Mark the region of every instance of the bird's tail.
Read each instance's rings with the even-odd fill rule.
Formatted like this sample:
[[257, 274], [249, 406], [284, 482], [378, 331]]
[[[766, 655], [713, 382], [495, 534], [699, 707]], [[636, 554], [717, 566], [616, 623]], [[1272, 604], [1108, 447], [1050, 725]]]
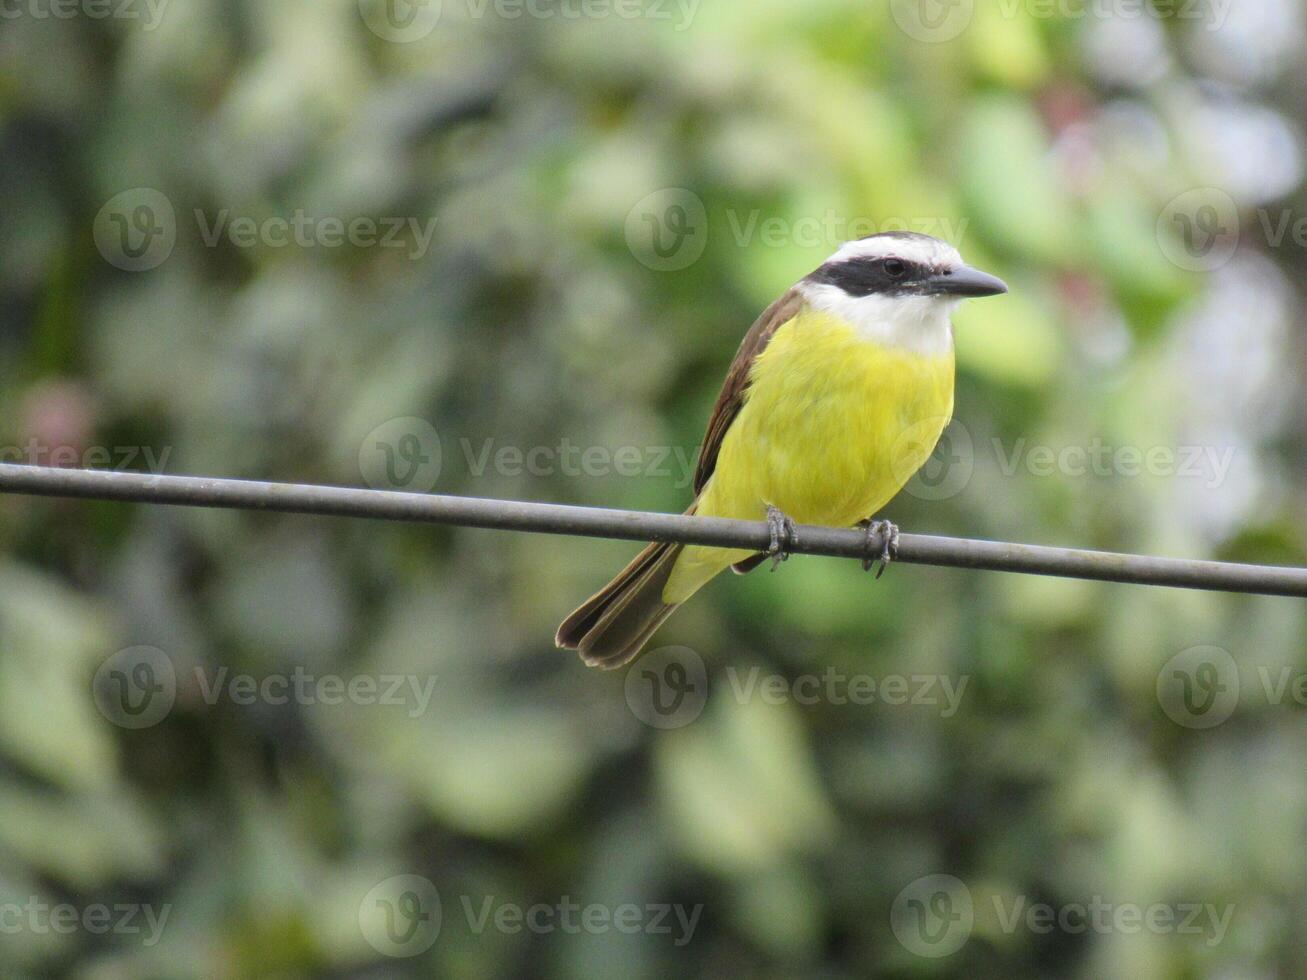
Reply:
[[680, 604], [663, 601], [664, 588], [683, 549], [682, 544], [651, 544], [606, 586], [583, 604], [564, 621], [556, 634], [556, 643], [560, 648], [577, 650], [587, 665], [604, 669], [618, 669], [634, 660], [659, 626]]

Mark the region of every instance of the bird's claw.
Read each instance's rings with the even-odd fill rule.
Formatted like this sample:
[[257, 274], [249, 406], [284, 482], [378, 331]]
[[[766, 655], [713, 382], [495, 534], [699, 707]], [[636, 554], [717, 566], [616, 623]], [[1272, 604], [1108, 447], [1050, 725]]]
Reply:
[[767, 512], [767, 520], [770, 536], [768, 554], [771, 558], [773, 572], [784, 562], [788, 560], [793, 550], [798, 544], [797, 526], [794, 521], [774, 506], [769, 506]]
[[880, 565], [876, 578], [880, 578], [891, 563], [897, 559], [899, 546], [900, 534], [899, 527], [888, 521], [875, 521], [866, 523], [866, 556], [863, 561], [864, 571], [871, 571], [879, 561]]

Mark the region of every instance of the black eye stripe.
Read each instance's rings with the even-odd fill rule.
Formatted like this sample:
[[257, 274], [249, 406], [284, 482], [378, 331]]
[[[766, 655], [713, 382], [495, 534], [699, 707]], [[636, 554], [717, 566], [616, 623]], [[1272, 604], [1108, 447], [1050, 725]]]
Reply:
[[[820, 268], [809, 277], [810, 281], [833, 285], [852, 296], [859, 297], [880, 293], [893, 293], [907, 290], [915, 283], [931, 276], [935, 269], [894, 256], [875, 258], [858, 258], [836, 263], [828, 263]], [[904, 267], [901, 272], [896, 268], [891, 271], [890, 263], [899, 263]]]

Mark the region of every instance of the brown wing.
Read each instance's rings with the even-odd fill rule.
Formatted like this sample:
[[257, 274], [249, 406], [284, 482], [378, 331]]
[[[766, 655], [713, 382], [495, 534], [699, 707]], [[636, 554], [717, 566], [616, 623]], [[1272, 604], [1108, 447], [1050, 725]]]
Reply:
[[694, 489], [697, 496], [714, 472], [721, 445], [726, 433], [741, 409], [750, 383], [750, 373], [755, 359], [766, 347], [778, 329], [799, 313], [805, 300], [797, 288], [790, 290], [764, 311], [745, 336], [730, 367], [721, 392], [712, 412], [701, 450], [695, 475]]

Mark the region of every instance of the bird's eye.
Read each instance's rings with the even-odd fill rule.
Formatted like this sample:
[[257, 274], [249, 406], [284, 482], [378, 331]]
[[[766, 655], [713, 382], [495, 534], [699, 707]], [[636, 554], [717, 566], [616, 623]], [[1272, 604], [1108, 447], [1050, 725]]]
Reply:
[[902, 259], [891, 258], [884, 261], [884, 269], [889, 276], [894, 279], [902, 279], [907, 275], [908, 271], [907, 265]]

